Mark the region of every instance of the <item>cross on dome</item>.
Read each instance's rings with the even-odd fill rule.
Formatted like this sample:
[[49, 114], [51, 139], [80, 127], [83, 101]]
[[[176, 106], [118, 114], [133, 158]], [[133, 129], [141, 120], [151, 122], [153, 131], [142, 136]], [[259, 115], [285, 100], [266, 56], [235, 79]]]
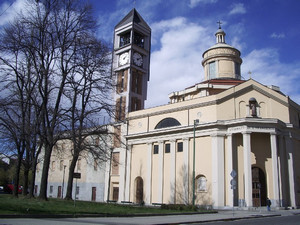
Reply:
[[226, 32], [225, 34], [224, 30], [222, 30], [221, 26], [222, 22], [220, 20], [217, 22], [219, 25], [219, 27], [215, 35], [216, 37], [216, 42], [219, 43], [225, 43], [225, 38]]
[[221, 29], [221, 24], [223, 23], [219, 20], [217, 23], [219, 24], [219, 29]]

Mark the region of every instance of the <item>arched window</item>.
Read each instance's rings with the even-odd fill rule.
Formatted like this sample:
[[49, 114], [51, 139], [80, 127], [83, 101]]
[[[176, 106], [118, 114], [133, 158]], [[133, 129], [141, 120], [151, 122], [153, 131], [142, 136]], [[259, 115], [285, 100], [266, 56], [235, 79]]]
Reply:
[[205, 176], [203, 175], [198, 175], [196, 178], [196, 186], [197, 184], [196, 188], [197, 192], [200, 192], [207, 191], [207, 180]]
[[162, 120], [156, 125], [155, 129], [167, 128], [168, 127], [179, 126], [181, 125], [178, 120], [177, 120], [173, 118], [166, 118]]

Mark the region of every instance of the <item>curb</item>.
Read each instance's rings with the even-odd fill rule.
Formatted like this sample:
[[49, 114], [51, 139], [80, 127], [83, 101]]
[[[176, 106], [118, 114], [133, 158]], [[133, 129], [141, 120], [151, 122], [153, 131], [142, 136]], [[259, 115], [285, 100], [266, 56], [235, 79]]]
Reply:
[[273, 215], [265, 215], [267, 216], [260, 215], [254, 216], [242, 217], [230, 218], [210, 220], [195, 221], [172, 223], [161, 223], [158, 225], [171, 225], [188, 224], [202, 223], [215, 222], [221, 222], [241, 220], [251, 219], [260, 218], [277, 217], [281, 216], [281, 214], [275, 214]]

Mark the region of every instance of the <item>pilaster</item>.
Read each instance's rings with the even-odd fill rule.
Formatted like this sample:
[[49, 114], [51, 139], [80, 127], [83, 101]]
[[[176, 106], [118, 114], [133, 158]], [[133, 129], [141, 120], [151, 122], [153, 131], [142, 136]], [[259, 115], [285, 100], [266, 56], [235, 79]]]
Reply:
[[159, 166], [158, 183], [158, 196], [159, 202], [157, 203], [163, 203], [163, 190], [164, 174], [164, 148], [163, 148], [164, 143], [165, 142], [161, 141], [159, 143]]
[[277, 156], [278, 158], [277, 151], [277, 137], [275, 133], [271, 133], [270, 136], [271, 149], [272, 159], [272, 164], [273, 182], [273, 195], [274, 193], [273, 200], [273, 206], [278, 207], [279, 205], [279, 187], [278, 180], [279, 182], [278, 171], [278, 163]]
[[215, 134], [217, 135], [211, 135], [212, 139], [212, 197], [216, 207], [223, 207], [224, 205], [224, 193], [225, 189], [224, 174], [224, 135]]
[[151, 198], [152, 176], [152, 150], [153, 146], [151, 142], [150, 142], [148, 143], [147, 144], [147, 171], [146, 186], [146, 190], [145, 203], [147, 204], [151, 204]]

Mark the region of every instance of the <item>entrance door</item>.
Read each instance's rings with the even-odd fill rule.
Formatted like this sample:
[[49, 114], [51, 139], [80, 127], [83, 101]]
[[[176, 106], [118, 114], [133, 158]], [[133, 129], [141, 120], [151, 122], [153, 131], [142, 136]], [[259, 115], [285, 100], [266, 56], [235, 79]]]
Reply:
[[61, 198], [61, 186], [58, 186], [58, 189], [57, 198]]
[[253, 206], [256, 207], [262, 206], [266, 206], [266, 184], [265, 175], [263, 171], [259, 168], [257, 167], [253, 167], [252, 170], [252, 190]]
[[92, 201], [96, 201], [96, 187], [92, 187]]
[[113, 187], [113, 201], [118, 201], [119, 189], [119, 187]]
[[143, 179], [141, 177], [137, 177], [136, 180], [136, 202], [137, 204], [141, 204], [143, 201]]

